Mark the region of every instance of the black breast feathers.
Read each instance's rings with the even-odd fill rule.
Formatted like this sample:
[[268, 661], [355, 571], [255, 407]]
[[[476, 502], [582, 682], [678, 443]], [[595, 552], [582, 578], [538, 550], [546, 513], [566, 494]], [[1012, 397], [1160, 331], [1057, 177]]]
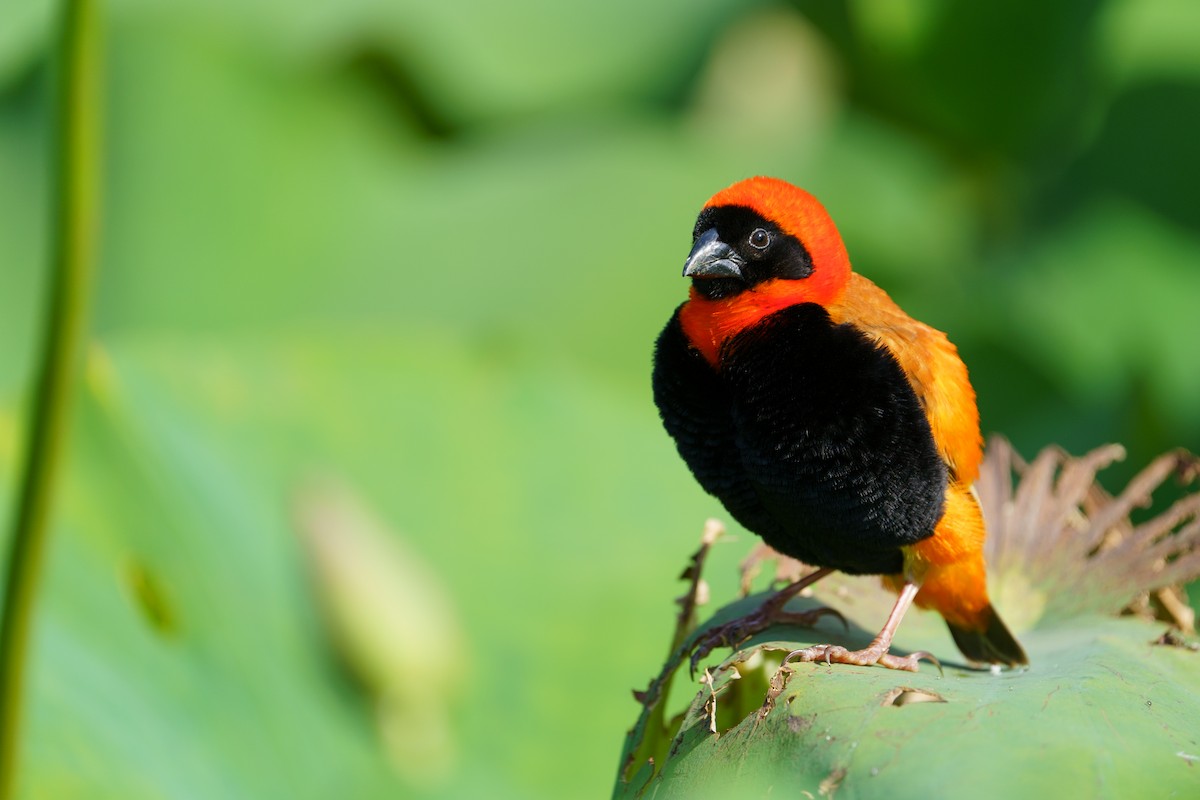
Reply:
[[903, 371], [891, 353], [850, 324], [834, 324], [825, 309], [815, 304], [801, 304], [778, 311], [729, 340], [721, 351], [719, 367], [713, 368], [687, 341], [676, 313], [657, 340], [652, 386], [663, 423], [700, 485], [719, 499], [732, 516], [779, 551], [813, 565], [831, 567], [853, 574], [900, 573], [902, 565], [900, 547], [930, 536], [943, 511], [948, 471], [936, 448], [926, 416]]

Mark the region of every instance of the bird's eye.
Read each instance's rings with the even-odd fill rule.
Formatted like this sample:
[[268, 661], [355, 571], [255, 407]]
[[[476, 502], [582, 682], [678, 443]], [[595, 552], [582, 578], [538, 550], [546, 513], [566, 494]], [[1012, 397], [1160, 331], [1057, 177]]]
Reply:
[[764, 250], [771, 244], [771, 237], [769, 232], [761, 228], [757, 228], [750, 235], [748, 241], [751, 247], [760, 250]]

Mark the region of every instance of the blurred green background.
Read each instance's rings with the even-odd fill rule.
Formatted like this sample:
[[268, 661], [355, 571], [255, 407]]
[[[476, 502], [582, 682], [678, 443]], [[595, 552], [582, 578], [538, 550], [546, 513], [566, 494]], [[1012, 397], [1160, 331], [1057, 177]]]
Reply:
[[[815, 192], [838, 221], [856, 268], [886, 288], [911, 314], [949, 332], [972, 370], [986, 432], [1003, 432], [1027, 455], [1054, 441], [1075, 452], [1120, 440], [1130, 457], [1107, 477], [1113, 486], [1167, 447], [1200, 448], [1200, 202], [1200, 6], [1185, 0], [762, 3], [719, 0], [569, 4], [549, 1], [116, 0], [106, 4], [104, 238], [86, 362], [31, 656], [22, 790], [25, 797], [598, 797], [609, 793], [624, 732], [637, 716], [630, 688], [643, 688], [665, 655], [680, 570], [718, 504], [696, 488], [659, 425], [647, 386], [651, 342], [687, 289], [679, 274], [695, 214], [709, 194], [749, 174], [778, 174]], [[47, 252], [49, 51], [56, 7], [47, 0], [4, 0], [0, 13], [0, 510], [8, 520], [36, 343]], [[710, 572], [717, 600], [731, 596], [749, 535], [719, 546]], [[313, 535], [312, 504], [333, 506], [332, 521]], [[381, 525], [393, 551], [369, 537]]]

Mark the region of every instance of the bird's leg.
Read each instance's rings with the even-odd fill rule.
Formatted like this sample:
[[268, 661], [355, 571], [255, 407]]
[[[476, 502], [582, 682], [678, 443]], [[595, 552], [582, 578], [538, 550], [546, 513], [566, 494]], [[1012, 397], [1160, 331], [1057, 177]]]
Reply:
[[877, 664], [893, 669], [917, 671], [919, 660], [924, 659], [930, 660], [941, 670], [940, 664], [933, 655], [925, 651], [916, 652], [904, 657], [890, 655], [888, 651], [895, 633], [904, 615], [911, 605], [920, 587], [917, 583], [906, 582], [883, 628], [867, 648], [852, 652], [843, 647], [835, 645], [818, 645], [794, 651], [787, 656], [784, 663], [792, 661], [821, 661], [866, 666]]
[[789, 612], [784, 609], [787, 603], [804, 589], [834, 571], [829, 568], [820, 568], [778, 591], [764, 602], [759, 608], [747, 615], [726, 623], [707, 632], [694, 643], [695, 650], [691, 659], [691, 666], [694, 672], [697, 663], [715, 648], [721, 646], [734, 647], [775, 624], [782, 623], [811, 627], [822, 617], [828, 615], [836, 616], [845, 626], [845, 618], [835, 609], [824, 607], [810, 609], [802, 612]]

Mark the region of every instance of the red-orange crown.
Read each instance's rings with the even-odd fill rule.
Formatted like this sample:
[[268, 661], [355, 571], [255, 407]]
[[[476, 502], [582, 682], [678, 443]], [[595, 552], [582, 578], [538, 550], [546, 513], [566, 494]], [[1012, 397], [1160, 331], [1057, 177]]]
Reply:
[[717, 193], [710, 198], [705, 207], [724, 206], [739, 206], [749, 208], [799, 240], [807, 250], [813, 262], [813, 275], [805, 280], [812, 300], [825, 304], [832, 301], [849, 280], [850, 262], [840, 235], [827, 211], [816, 198], [806, 191], [777, 178], [759, 176], [740, 181]]

